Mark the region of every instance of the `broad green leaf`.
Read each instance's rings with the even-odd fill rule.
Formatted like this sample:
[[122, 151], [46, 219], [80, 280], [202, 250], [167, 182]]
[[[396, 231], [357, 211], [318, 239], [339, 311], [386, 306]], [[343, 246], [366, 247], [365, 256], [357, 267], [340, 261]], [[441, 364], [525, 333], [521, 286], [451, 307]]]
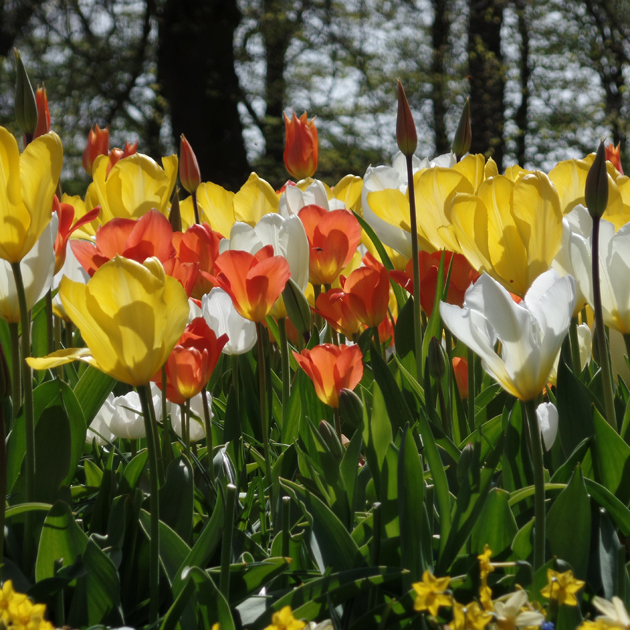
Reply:
[[623, 504], [608, 490], [605, 487], [590, 479], [585, 476], [584, 482], [588, 491], [594, 499], [598, 502], [600, 506], [606, 509], [621, 532], [626, 537], [630, 536], [630, 510]]
[[116, 380], [92, 366], [88, 366], [81, 376], [74, 390], [75, 395], [82, 408], [86, 425], [89, 426], [116, 384]]
[[193, 470], [185, 455], [181, 455], [169, 463], [166, 473], [166, 480], [164, 485], [160, 490], [160, 520], [172, 529], [185, 541], [189, 541], [192, 533], [193, 517]]
[[182, 580], [192, 580], [195, 584], [197, 595], [197, 601], [198, 627], [210, 629], [215, 623], [219, 623], [221, 630], [235, 630], [235, 625], [228, 602], [225, 599], [206, 572], [202, 571], [199, 567], [192, 567], [185, 569], [182, 573]]
[[527, 561], [532, 556], [533, 550], [533, 531], [535, 519], [533, 518], [521, 528], [516, 535], [512, 543], [512, 550], [515, 556], [516, 560], [520, 560]]
[[518, 530], [516, 522], [509, 505], [510, 494], [504, 490], [493, 488], [490, 492], [479, 518], [473, 527], [471, 543], [471, 552], [476, 555], [482, 554], [487, 543], [493, 553], [493, 558], [506, 561], [510, 554], [510, 547]]
[[66, 411], [69, 423], [71, 448], [70, 463], [68, 474], [61, 484], [69, 486], [74, 476], [78, 464], [83, 454], [83, 449], [85, 444], [87, 428], [82, 408], [73, 390], [67, 384], [62, 381], [60, 384], [61, 390], [61, 399]]

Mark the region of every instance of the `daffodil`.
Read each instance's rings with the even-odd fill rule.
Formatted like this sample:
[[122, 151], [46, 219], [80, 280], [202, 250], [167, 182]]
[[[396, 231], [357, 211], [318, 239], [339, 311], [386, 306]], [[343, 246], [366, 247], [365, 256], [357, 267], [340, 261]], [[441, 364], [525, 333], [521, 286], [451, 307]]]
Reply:
[[523, 628], [532, 628], [541, 626], [545, 619], [542, 613], [527, 608], [528, 600], [527, 592], [523, 590], [519, 590], [502, 599], [494, 602], [493, 603], [494, 620], [491, 627], [501, 630], [513, 630]]
[[452, 630], [483, 630], [493, 618], [492, 613], [483, 610], [476, 601], [465, 606], [457, 602], [453, 602], [453, 619], [448, 626]]
[[[467, 292], [463, 308], [441, 302], [440, 311], [445, 324], [454, 335], [481, 357], [484, 370], [494, 378], [509, 393], [524, 401], [533, 400], [542, 390], [546, 383], [569, 327], [575, 299], [575, 282], [571, 276], [560, 278], [554, 270], [550, 270], [536, 279], [520, 304], [516, 304], [507, 290], [485, 273]], [[501, 341], [500, 354], [495, 351], [496, 342]]]
[[55, 133], [48, 133], [31, 142], [20, 156], [16, 139], [7, 129], [0, 127], [0, 258], [10, 263], [20, 262], [34, 246], [51, 220], [53, 198], [60, 176], [63, 159], [63, 150], [61, 141]]
[[598, 617], [596, 621], [600, 621], [605, 623], [608, 628], [619, 628], [623, 630], [630, 628], [630, 616], [623, 602], [619, 597], [615, 596], [609, 601], [600, 597], [596, 596], [593, 601], [593, 605], [604, 615]]
[[419, 611], [427, 610], [432, 616], [437, 616], [440, 607], [444, 606], [451, 607], [451, 596], [447, 591], [451, 577], [436, 578], [429, 570], [425, 570], [422, 577], [422, 581], [412, 584], [412, 587], [416, 593], [416, 597], [414, 605], [414, 610]]
[[571, 606], [577, 606], [577, 602], [576, 593], [584, 586], [585, 582], [575, 578], [571, 570], [560, 573], [548, 568], [547, 573], [548, 584], [541, 590], [541, 595], [546, 598], [557, 600], [559, 605], [565, 604]]
[[188, 300], [184, 290], [177, 280], [165, 275], [163, 268], [157, 259], [148, 259], [142, 264], [120, 257], [116, 257], [97, 270], [91, 280], [85, 285], [65, 278], [60, 285], [59, 294], [66, 313], [78, 328], [88, 348], [61, 350], [41, 359], [29, 358], [28, 362], [34, 369], [47, 369], [75, 360], [85, 361], [120, 381], [136, 386], [147, 384], [161, 368], [184, 330], [189, 312]]
[[279, 611], [272, 614], [272, 623], [264, 629], [266, 630], [300, 630], [306, 626], [306, 623], [294, 617], [290, 606], [285, 606]]

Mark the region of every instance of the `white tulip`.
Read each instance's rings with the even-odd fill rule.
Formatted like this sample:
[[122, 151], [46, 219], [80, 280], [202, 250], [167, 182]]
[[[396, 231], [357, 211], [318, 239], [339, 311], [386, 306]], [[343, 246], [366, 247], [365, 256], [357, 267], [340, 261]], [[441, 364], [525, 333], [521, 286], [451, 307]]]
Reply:
[[93, 440], [96, 440], [96, 444], [103, 447], [107, 442], [116, 439], [108, 427], [115, 410], [113, 403], [114, 399], [114, 394], [110, 393], [101, 408], [96, 415], [87, 430], [86, 441], [91, 444]]
[[551, 449], [556, 438], [558, 429], [558, 420], [559, 418], [556, 406], [552, 403], [542, 403], [536, 407], [536, 413], [540, 431], [542, 435], [544, 444], [547, 451]]
[[[520, 304], [516, 304], [506, 289], [485, 273], [466, 293], [463, 308], [442, 302], [439, 308], [445, 324], [454, 335], [481, 357], [484, 370], [500, 383], [507, 392], [524, 401], [533, 400], [542, 390], [546, 383], [570, 324], [575, 302], [575, 281], [570, 275], [560, 278], [555, 270], [548, 270], [536, 279]], [[496, 341], [501, 341], [501, 355], [495, 352]]]
[[345, 205], [341, 200], [334, 198], [329, 199], [326, 188], [320, 180], [314, 179], [310, 185], [303, 190], [299, 186], [287, 185], [280, 198], [278, 211], [281, 216], [285, 218], [298, 214], [301, 209], [308, 205], [317, 205], [329, 211], [339, 209], [345, 209]]
[[[146, 437], [141, 405], [139, 395], [135, 390], [123, 396], [115, 397], [111, 403], [113, 410], [110, 417], [105, 416], [105, 421], [108, 423], [110, 431], [117, 437], [131, 439], [137, 439]], [[161, 421], [162, 417], [161, 396], [161, 392], [155, 383], [150, 383], [153, 406], [155, 413], [157, 422]]]
[[[189, 430], [190, 442], [195, 442], [205, 438], [205, 424], [202, 393], [201, 393], [190, 399], [190, 410], [194, 416], [190, 415]], [[183, 437], [180, 405], [174, 404], [169, 402], [172, 427], [178, 436]], [[207, 396], [211, 421], [213, 416], [211, 408], [212, 400], [211, 394], [207, 393]]]

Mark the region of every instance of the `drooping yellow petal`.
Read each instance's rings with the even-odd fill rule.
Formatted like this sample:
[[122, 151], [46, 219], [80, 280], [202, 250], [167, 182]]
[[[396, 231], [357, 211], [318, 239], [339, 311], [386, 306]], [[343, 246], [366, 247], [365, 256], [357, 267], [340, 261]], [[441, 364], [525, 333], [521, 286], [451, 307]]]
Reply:
[[511, 196], [514, 183], [504, 176], [498, 176], [484, 182], [480, 187], [478, 194], [479, 198], [484, 202], [488, 212], [488, 250], [493, 269], [504, 285], [512, 292], [524, 295], [527, 288], [527, 253], [519, 234], [511, 210]]
[[528, 260], [527, 275], [528, 288], [538, 276], [548, 270], [553, 259], [559, 250], [562, 240], [562, 216], [559, 197], [555, 188], [544, 173], [538, 171], [534, 174], [517, 180], [512, 193], [512, 210], [515, 222], [526, 251]]
[[[234, 200], [235, 194], [214, 183], [204, 182], [197, 188], [197, 198], [201, 221], [209, 224], [212, 229], [228, 237], [236, 220], [234, 214]], [[191, 195], [179, 204], [184, 227], [189, 227], [194, 224], [194, 210]]]
[[499, 174], [497, 165], [493, 158], [489, 157], [485, 165], [484, 170], [485, 180], [495, 176]]
[[567, 214], [578, 204], [585, 204], [584, 194], [586, 178], [590, 165], [584, 160], [573, 159], [560, 162], [549, 172], [549, 178], [556, 188], [558, 192], [563, 215]]
[[619, 196], [619, 202], [613, 205], [609, 204], [603, 216], [604, 219], [612, 222], [615, 226], [616, 232], [630, 221], [630, 178], [626, 176], [619, 176], [616, 181], [616, 185]]
[[362, 211], [361, 196], [363, 184], [363, 178], [352, 175], [346, 175], [333, 187], [333, 193], [335, 197], [345, 203], [346, 209], [355, 211], [362, 216]]
[[240, 221], [248, 224], [254, 227], [265, 214], [273, 213], [277, 213], [279, 202], [275, 191], [267, 181], [260, 179], [256, 173], [252, 173], [249, 177], [247, 181], [236, 194], [233, 201], [234, 205], [234, 214], [236, 221]]
[[56, 351], [45, 357], [39, 358], [31, 357], [27, 357], [26, 361], [30, 367], [36, 370], [41, 370], [52, 369], [72, 362], [76, 360], [81, 360], [87, 363], [94, 365], [94, 361], [89, 348], [70, 348]]
[[485, 178], [485, 167], [486, 163], [483, 154], [469, 154], [454, 166], [453, 169], [465, 176], [470, 183], [475, 193], [481, 183]]
[[518, 181], [520, 178], [532, 173], [534, 172], [523, 168], [517, 164], [514, 165], [509, 167], [505, 170], [505, 176], [509, 179], [514, 182]]

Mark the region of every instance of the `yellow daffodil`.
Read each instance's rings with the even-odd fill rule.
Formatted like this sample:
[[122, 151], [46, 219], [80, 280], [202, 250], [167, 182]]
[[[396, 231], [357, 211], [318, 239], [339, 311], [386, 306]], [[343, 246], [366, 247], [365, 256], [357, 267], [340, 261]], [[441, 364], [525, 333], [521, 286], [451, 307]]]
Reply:
[[109, 157], [102, 155], [96, 159], [93, 169], [94, 191], [101, 207], [100, 221], [104, 223], [114, 218], [125, 218], [138, 219], [154, 208], [167, 216], [171, 197], [177, 177], [178, 169], [178, 157], [174, 155], [162, 158], [163, 169], [151, 158], [142, 154], [135, 154], [118, 161], [108, 174]]
[[55, 133], [48, 133], [38, 138], [29, 144], [20, 156], [17, 142], [12, 134], [4, 128], [0, 127], [0, 258], [12, 263], [21, 261], [36, 243], [51, 219], [53, 197], [58, 183], [63, 161], [63, 150], [61, 141]]
[[483, 182], [475, 195], [469, 194], [459, 194], [454, 197], [449, 216], [452, 225], [439, 229], [443, 241], [449, 243], [448, 249], [463, 253], [475, 269], [486, 272], [500, 282], [510, 291], [522, 296], [540, 274], [548, 270], [561, 245], [563, 227], [559, 198], [557, 192], [545, 174], [538, 172], [522, 177], [515, 182], [504, 176], [497, 176]]
[[451, 596], [446, 592], [450, 581], [450, 577], [436, 578], [429, 570], [425, 570], [422, 577], [422, 581], [412, 584], [412, 586], [416, 593], [414, 608], [417, 612], [427, 610], [432, 616], [437, 616], [440, 606], [451, 606]]
[[66, 313], [79, 329], [88, 347], [58, 351], [41, 359], [29, 358], [28, 363], [35, 369], [48, 369], [75, 360], [87, 362], [120, 381], [135, 386], [147, 384], [162, 367], [184, 330], [189, 313], [187, 296], [180, 283], [166, 274], [156, 258], [148, 259], [142, 264], [118, 256], [98, 269], [86, 285], [64, 278], [60, 284], [59, 294]]
[[0, 621], [7, 625], [10, 619], [9, 607], [12, 601], [16, 598], [20, 600], [25, 599], [27, 595], [16, 593], [13, 587], [12, 580], [5, 581], [0, 590]]
[[593, 621], [589, 620], [584, 620], [577, 630], [623, 630], [623, 627], [619, 625], [610, 625], [601, 617], [599, 617]]
[[300, 630], [306, 626], [306, 623], [294, 617], [290, 606], [285, 606], [280, 611], [273, 614], [272, 617], [272, 623], [264, 629], [266, 630]]
[[540, 612], [533, 610], [530, 604], [529, 606], [527, 592], [523, 590], [519, 590], [497, 601], [493, 602], [494, 619], [491, 628], [501, 630], [514, 630], [522, 628], [532, 628], [539, 627], [545, 620], [545, 616]]
[[595, 622], [604, 622], [607, 628], [618, 628], [621, 630], [627, 630], [630, 626], [630, 616], [623, 602], [619, 597], [615, 596], [609, 601], [597, 596], [593, 599], [593, 604], [603, 615], [597, 618]]
[[454, 601], [453, 608], [453, 619], [448, 626], [452, 630], [483, 630], [493, 618], [492, 613], [482, 610], [476, 601], [464, 606]]
[[584, 586], [585, 582], [574, 578], [572, 570], [561, 573], [548, 568], [547, 572], [548, 584], [541, 591], [541, 596], [551, 599], [555, 599], [560, 605], [565, 604], [571, 606], [577, 606], [577, 599], [575, 594]]
[[[210, 182], [201, 183], [197, 189], [197, 199], [201, 222], [209, 223], [212, 229], [227, 237], [235, 222], [239, 221], [254, 227], [264, 215], [278, 212], [278, 196], [269, 183], [258, 177], [257, 173], [252, 173], [246, 182], [236, 194]], [[184, 227], [188, 227], [194, 223], [194, 214], [192, 197], [188, 197], [179, 204]]]
[[486, 576], [490, 573], [494, 571], [494, 568], [490, 561], [492, 555], [492, 551], [487, 544], [484, 546], [484, 550], [482, 554], [478, 556], [480, 567], [480, 573], [482, 577]]

